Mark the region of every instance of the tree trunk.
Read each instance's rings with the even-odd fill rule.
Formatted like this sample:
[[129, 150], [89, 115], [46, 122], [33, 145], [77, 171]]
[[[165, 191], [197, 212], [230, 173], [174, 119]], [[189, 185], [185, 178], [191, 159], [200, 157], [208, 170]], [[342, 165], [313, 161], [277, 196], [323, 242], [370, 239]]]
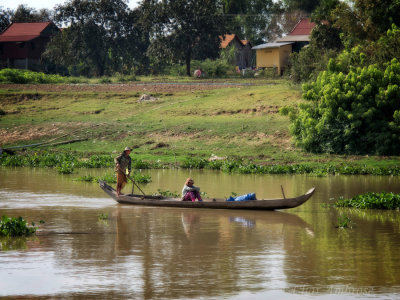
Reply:
[[191, 52], [189, 49], [186, 53], [186, 70], [187, 76], [189, 76], [190, 78], [191, 74], [190, 66], [191, 62]]

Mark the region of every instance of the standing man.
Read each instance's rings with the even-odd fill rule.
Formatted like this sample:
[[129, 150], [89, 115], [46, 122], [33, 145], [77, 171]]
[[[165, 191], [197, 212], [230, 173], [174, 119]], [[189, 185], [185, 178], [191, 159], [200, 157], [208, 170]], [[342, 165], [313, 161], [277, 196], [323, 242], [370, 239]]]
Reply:
[[[117, 186], [116, 193], [117, 191], [117, 196], [119, 196], [123, 187], [124, 187], [127, 182], [127, 177], [129, 177], [131, 170], [131, 159], [130, 154], [132, 150], [131, 148], [127, 147], [126, 147], [124, 151], [117, 157], [114, 160], [116, 166], [117, 180]], [[126, 174], [126, 169], [128, 169], [128, 174]]]

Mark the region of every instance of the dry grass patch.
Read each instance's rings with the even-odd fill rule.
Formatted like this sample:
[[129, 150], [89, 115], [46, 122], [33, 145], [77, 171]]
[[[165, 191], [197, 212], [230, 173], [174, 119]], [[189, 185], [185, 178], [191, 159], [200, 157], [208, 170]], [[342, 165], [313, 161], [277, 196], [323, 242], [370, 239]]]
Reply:
[[0, 129], [0, 144], [9, 144], [16, 143], [22, 141], [35, 140], [40, 139], [44, 137], [53, 137], [64, 133], [64, 131], [59, 128], [54, 124], [48, 125], [24, 125], [12, 128], [13, 129]]

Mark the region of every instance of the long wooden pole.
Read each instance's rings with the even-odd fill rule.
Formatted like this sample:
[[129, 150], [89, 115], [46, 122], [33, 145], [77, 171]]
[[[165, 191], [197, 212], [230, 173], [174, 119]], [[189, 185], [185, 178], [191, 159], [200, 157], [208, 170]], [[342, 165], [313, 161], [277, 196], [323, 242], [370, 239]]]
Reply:
[[143, 195], [146, 196], [144, 192], [142, 190], [131, 177], [126, 175], [125, 171], [124, 173], [123, 170], [119, 167], [118, 166], [118, 170], [127, 176], [128, 177], [127, 178], [131, 180], [133, 184], [132, 191], [132, 193], [133, 195], [134, 187], [136, 185]]
[[286, 199], [283, 188], [282, 184], [281, 187], [281, 189], [283, 196], [284, 199]]

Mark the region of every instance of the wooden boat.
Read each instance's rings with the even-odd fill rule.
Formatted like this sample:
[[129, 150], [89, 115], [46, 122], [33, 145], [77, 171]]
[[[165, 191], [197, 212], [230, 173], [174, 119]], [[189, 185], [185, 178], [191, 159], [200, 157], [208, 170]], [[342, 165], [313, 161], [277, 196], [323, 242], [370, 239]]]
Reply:
[[313, 194], [316, 188], [311, 188], [303, 195], [293, 198], [268, 199], [243, 201], [226, 201], [226, 199], [204, 199], [200, 202], [183, 201], [179, 198], [173, 198], [158, 196], [131, 194], [123, 194], [117, 196], [115, 189], [108, 185], [103, 181], [100, 180], [99, 183], [104, 192], [119, 203], [126, 204], [153, 206], [178, 207], [191, 208], [201, 208], [224, 209], [237, 209], [260, 210], [269, 210], [293, 208], [305, 203]]

